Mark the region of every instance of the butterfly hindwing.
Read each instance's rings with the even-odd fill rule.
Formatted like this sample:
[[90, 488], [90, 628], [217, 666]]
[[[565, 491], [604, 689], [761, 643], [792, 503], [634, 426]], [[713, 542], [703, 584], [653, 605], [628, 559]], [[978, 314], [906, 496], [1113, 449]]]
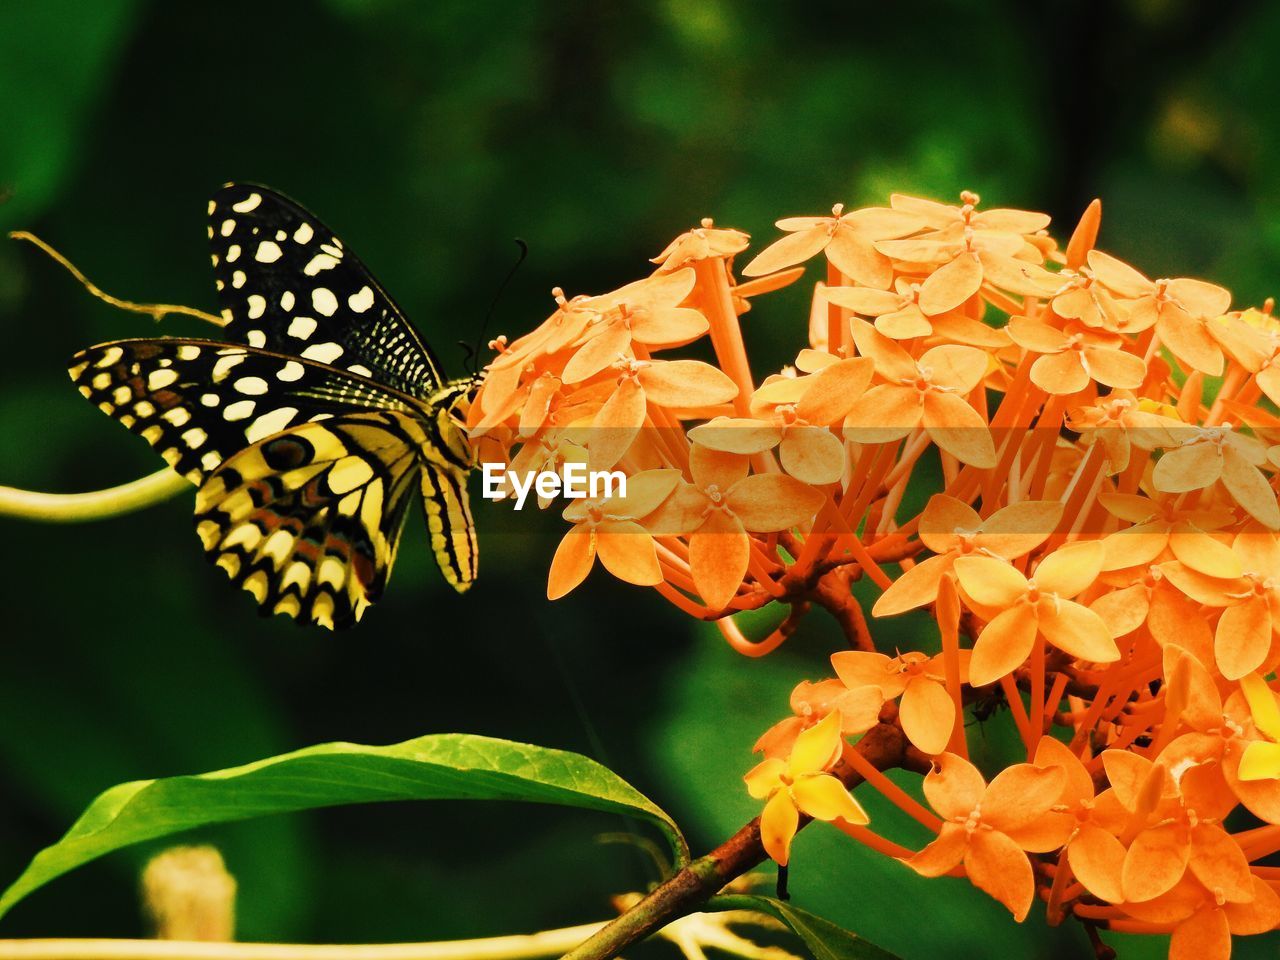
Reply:
[[309, 419], [371, 409], [410, 410], [413, 402], [371, 381], [309, 361], [217, 341], [160, 338], [118, 341], [94, 346], [75, 355], [70, 366], [71, 377], [85, 397], [153, 445], [173, 469], [198, 484], [226, 458], [258, 440]]
[[293, 201], [265, 187], [230, 183], [215, 194], [209, 205], [209, 234], [214, 270], [228, 336], [236, 341], [329, 364], [366, 376], [413, 396], [423, 398], [442, 384], [438, 363], [414, 327], [360, 261], [324, 224]]
[[422, 472], [422, 493], [431, 545], [438, 566], [448, 583], [460, 592], [467, 590], [477, 575], [478, 549], [466, 484], [467, 474], [460, 469], [443, 467], [427, 461]]
[[423, 440], [421, 424], [406, 415], [390, 412], [370, 412], [305, 423], [255, 443], [230, 458], [211, 475], [197, 494], [196, 525], [210, 559], [255, 597], [264, 613], [282, 613], [330, 627], [347, 627], [358, 620], [367, 606], [381, 596], [392, 567], [420, 462], [417, 452]]

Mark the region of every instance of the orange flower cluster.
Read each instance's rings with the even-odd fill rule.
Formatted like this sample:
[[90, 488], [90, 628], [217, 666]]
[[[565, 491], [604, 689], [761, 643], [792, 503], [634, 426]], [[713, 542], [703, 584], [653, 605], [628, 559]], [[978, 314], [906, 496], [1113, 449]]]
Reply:
[[[529, 472], [578, 463], [627, 475], [626, 496], [571, 502], [562, 513], [570, 525], [551, 563], [547, 595], [560, 598], [584, 581], [597, 558], [614, 577], [653, 588], [689, 615], [716, 622], [733, 648], [755, 657], [777, 648], [814, 604], [834, 614], [853, 648], [832, 655], [833, 677], [796, 688], [791, 715], [761, 737], [762, 762], [745, 777], [751, 794], [765, 801], [760, 830], [768, 853], [783, 866], [805, 817], [825, 821], [926, 876], [965, 876], [1022, 920], [1039, 897], [1052, 924], [1070, 916], [1112, 931], [1172, 933], [1171, 957], [1216, 960], [1230, 956], [1232, 934], [1257, 934], [1280, 926], [1280, 868], [1259, 862], [1280, 851], [1280, 703], [1271, 677], [1280, 663], [1280, 416], [1280, 326], [1269, 309], [1232, 309], [1228, 290], [1194, 279], [1153, 280], [1095, 247], [1102, 207], [1095, 201], [1061, 249], [1041, 213], [983, 208], [968, 192], [957, 206], [895, 195], [888, 206], [779, 221], [786, 234], [735, 274], [749, 237], [706, 221], [662, 251], [652, 276], [602, 296], [556, 297], [556, 311], [535, 331], [499, 349], [469, 416], [478, 456]], [[793, 282], [819, 253], [828, 269], [812, 293], [807, 345], [787, 368], [756, 381], [746, 359], [741, 320], [756, 298]], [[966, 716], [997, 701], [1009, 711], [1026, 753], [988, 778], [967, 759]], [[936, 625], [895, 657], [877, 651], [850, 582], [866, 577], [879, 589], [875, 618], [927, 609]], [[937, 834], [916, 853], [875, 833], [846, 783], [862, 779]], [[899, 726], [929, 808], [884, 777], [858, 751], [859, 736], [880, 723]], [[769, 604], [790, 605], [790, 614], [767, 639], [749, 641], [732, 617]], [[716, 362], [655, 356], [707, 338]]]

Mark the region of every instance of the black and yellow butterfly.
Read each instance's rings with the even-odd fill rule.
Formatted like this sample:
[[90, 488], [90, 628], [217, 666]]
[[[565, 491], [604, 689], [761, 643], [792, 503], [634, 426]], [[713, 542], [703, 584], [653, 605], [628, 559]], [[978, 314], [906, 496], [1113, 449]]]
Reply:
[[283, 613], [332, 628], [351, 625], [381, 595], [391, 570], [414, 487], [421, 487], [434, 555], [447, 581], [461, 593], [476, 577], [477, 551], [465, 480], [473, 462], [459, 415], [480, 382], [476, 376], [446, 382], [429, 347], [361, 262], [316, 218], [282, 195], [256, 185], [228, 184], [208, 202], [209, 239], [228, 341], [168, 338], [124, 340], [92, 347], [74, 356], [69, 373], [83, 395], [156, 448], [172, 468], [197, 485], [195, 525], [210, 559], [255, 597], [264, 613]]

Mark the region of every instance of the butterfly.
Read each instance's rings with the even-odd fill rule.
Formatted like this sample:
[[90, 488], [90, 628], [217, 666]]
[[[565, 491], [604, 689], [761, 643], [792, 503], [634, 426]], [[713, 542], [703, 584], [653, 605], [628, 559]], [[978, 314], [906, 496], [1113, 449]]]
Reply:
[[152, 445], [172, 468], [196, 485], [195, 526], [209, 559], [254, 597], [264, 614], [281, 613], [330, 628], [350, 627], [385, 590], [415, 488], [423, 498], [434, 557], [447, 582], [462, 593], [477, 574], [477, 547], [466, 483], [473, 461], [461, 419], [480, 382], [479, 375], [446, 381], [430, 348], [367, 269], [326, 226], [292, 200], [259, 185], [231, 183], [220, 189], [208, 203], [208, 237], [227, 341], [171, 338], [130, 339], [101, 344], [75, 354], [68, 369], [84, 397]]

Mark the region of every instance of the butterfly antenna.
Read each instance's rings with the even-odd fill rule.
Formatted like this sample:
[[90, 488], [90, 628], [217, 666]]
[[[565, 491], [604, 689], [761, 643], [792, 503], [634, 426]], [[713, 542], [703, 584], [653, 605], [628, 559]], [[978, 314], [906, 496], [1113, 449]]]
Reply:
[[511, 267], [497, 289], [481, 325], [474, 348], [469, 348], [470, 358], [473, 362], [472, 371], [475, 376], [479, 377], [479, 358], [483, 347], [485, 331], [495, 312], [500, 299], [515, 275], [528, 256], [528, 244], [522, 239], [517, 236], [514, 240], [519, 249], [519, 254], [515, 262]]
[[125, 311], [149, 315], [158, 322], [171, 313], [192, 316], [220, 327], [227, 325], [225, 319], [194, 308], [173, 304], [139, 303], [119, 298], [107, 293], [87, 278], [71, 261], [45, 241], [29, 231], [10, 231], [9, 238], [30, 243], [35, 246], [70, 273], [75, 280], [81, 284], [90, 295], [112, 306]]

